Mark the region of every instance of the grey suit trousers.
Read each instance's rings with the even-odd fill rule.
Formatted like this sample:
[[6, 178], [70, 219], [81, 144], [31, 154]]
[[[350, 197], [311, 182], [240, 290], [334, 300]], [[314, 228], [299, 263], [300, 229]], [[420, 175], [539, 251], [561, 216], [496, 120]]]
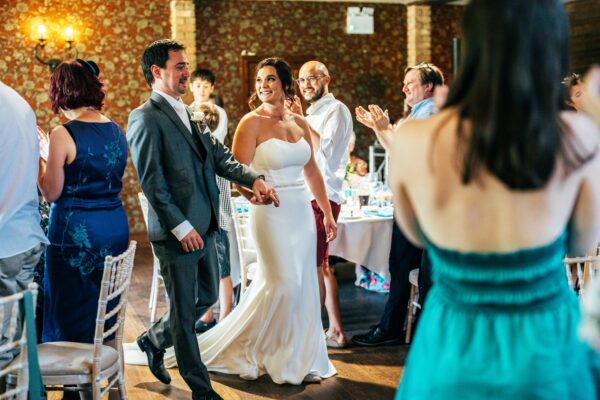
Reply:
[[194, 395], [208, 392], [211, 388], [208, 372], [205, 366], [202, 362], [194, 328], [195, 321], [211, 306], [217, 301], [219, 280], [217, 256], [215, 244], [215, 232], [210, 232], [203, 236], [204, 249], [184, 254], [180, 243], [174, 240], [158, 241], [153, 242], [154, 250], [160, 262], [161, 272], [169, 298], [169, 309], [148, 331], [148, 336], [152, 343], [160, 349], [165, 349], [174, 346], [178, 367], [183, 378], [190, 387]]

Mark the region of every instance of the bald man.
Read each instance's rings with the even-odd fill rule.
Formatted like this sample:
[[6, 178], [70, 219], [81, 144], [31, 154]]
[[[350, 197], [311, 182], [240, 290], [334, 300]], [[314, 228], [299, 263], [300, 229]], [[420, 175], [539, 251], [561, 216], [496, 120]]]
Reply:
[[[312, 128], [313, 146], [317, 163], [323, 176], [334, 217], [337, 222], [342, 198], [342, 186], [348, 159], [348, 148], [353, 129], [352, 124], [352, 117], [349, 109], [329, 92], [329, 85], [331, 78], [325, 65], [317, 61], [309, 61], [302, 66], [299, 72], [298, 84], [302, 95], [311, 105], [307, 110], [307, 120]], [[338, 285], [333, 271], [328, 262], [328, 245], [323, 224], [323, 213], [313, 198], [312, 204], [317, 226], [317, 263], [321, 301], [321, 305], [325, 304], [329, 318], [329, 327], [326, 333], [328, 347], [341, 348], [348, 346], [348, 339], [345, 334], [343, 328], [339, 303]]]

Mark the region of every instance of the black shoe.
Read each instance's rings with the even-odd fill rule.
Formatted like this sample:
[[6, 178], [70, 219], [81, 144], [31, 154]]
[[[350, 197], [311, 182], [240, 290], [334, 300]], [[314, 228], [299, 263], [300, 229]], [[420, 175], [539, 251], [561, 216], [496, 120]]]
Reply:
[[75, 391], [65, 391], [63, 394], [62, 400], [80, 400], [80, 397], [79, 392]]
[[372, 326], [370, 331], [366, 333], [353, 336], [351, 340], [354, 344], [361, 346], [375, 346], [394, 345], [405, 344], [404, 338], [392, 335], [383, 331], [380, 327], [376, 325]]
[[137, 343], [140, 349], [146, 354], [148, 361], [148, 366], [153, 375], [161, 382], [168, 385], [171, 381], [171, 378], [164, 366], [163, 359], [165, 351], [158, 348], [151, 342], [146, 333], [144, 333], [137, 339]]
[[201, 395], [195, 395], [195, 393], [192, 397], [193, 400], [223, 400], [223, 398], [213, 390], [211, 390], [211, 391]]
[[207, 323], [200, 320], [196, 321], [195, 326], [195, 333], [199, 334], [207, 331], [215, 326], [217, 322], [215, 318], [213, 320]]

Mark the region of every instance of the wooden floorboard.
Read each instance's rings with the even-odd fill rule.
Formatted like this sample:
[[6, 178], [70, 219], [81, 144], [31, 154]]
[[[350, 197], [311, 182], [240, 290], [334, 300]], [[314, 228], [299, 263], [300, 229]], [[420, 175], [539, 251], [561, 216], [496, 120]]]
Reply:
[[[271, 399], [355, 400], [354, 399], [384, 400], [393, 398], [402, 370], [407, 349], [404, 345], [390, 347], [364, 348], [355, 347], [341, 350], [330, 350], [329, 355], [338, 372], [337, 376], [316, 384], [290, 385], [279, 385], [272, 382], [269, 377], [264, 376], [255, 381], [246, 381], [236, 376], [210, 373], [214, 389], [226, 400], [246, 399], [250, 400]], [[364, 331], [377, 322], [388, 296], [368, 292], [353, 285], [353, 271], [351, 265], [340, 265], [338, 276], [343, 318], [349, 335]], [[145, 235], [137, 235], [131, 238], [138, 242], [131, 288], [129, 292], [129, 299], [125, 329], [125, 342], [132, 342], [149, 324], [148, 300], [152, 270], [152, 254]], [[126, 365], [125, 370], [128, 397], [135, 400], [174, 399], [191, 399], [191, 392], [176, 369], [169, 369], [172, 379], [171, 385], [165, 385], [157, 381], [145, 366]], [[164, 313], [163, 289], [161, 288], [158, 315]], [[323, 325], [327, 326], [326, 318]]]

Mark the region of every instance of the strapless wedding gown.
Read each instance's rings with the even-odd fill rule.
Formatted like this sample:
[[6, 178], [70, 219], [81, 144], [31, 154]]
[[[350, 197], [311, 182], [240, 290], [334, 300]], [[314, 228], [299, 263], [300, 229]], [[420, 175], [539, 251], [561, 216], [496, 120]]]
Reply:
[[[303, 168], [310, 158], [311, 148], [303, 138], [294, 143], [276, 139], [269, 139], [257, 147], [252, 165], [254, 169], [265, 175], [267, 183], [277, 189], [281, 207], [267, 206], [252, 206], [250, 213], [252, 231], [257, 249], [258, 269], [255, 277], [235, 309], [212, 329], [198, 337], [201, 356], [209, 371], [233, 374], [252, 380], [267, 373], [275, 383], [300, 384], [308, 375], [324, 378], [330, 377], [337, 373], [328, 357], [325, 337], [321, 320], [320, 302], [315, 261], [316, 247], [316, 229], [310, 201], [311, 197], [303, 176]], [[170, 367], [177, 366], [173, 351], [169, 349], [165, 355], [165, 366]]]

